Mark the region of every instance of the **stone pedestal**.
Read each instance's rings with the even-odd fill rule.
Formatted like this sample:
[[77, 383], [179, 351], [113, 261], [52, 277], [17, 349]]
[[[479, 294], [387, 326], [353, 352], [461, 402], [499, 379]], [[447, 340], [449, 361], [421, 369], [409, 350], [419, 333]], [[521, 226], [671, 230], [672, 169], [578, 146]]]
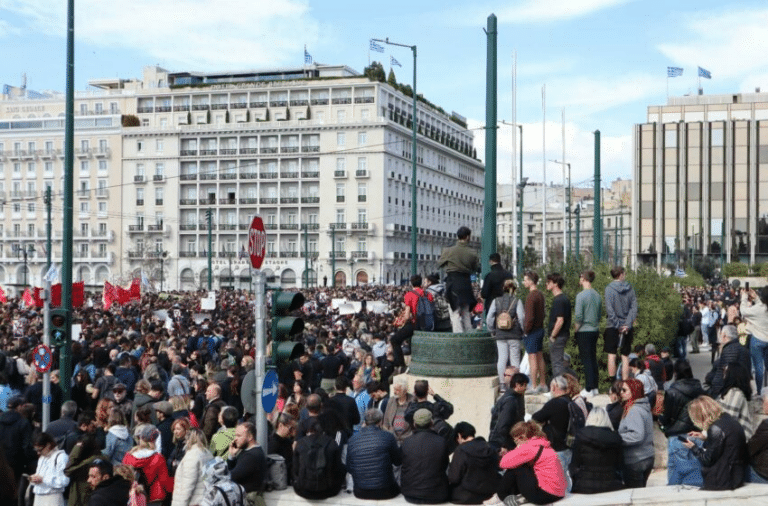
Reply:
[[466, 421], [474, 426], [478, 436], [488, 438], [491, 416], [491, 410], [494, 404], [498, 390], [498, 380], [497, 376], [474, 378], [453, 378], [407, 374], [399, 375], [407, 379], [409, 392], [413, 392], [413, 386], [416, 380], [426, 379], [433, 390], [437, 394], [454, 405], [454, 414], [447, 420], [452, 426], [461, 421]]

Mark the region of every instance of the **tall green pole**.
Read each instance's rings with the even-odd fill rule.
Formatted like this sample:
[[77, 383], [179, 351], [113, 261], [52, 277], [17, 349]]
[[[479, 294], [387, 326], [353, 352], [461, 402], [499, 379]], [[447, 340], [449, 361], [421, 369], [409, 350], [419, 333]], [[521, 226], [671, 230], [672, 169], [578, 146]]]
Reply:
[[331, 224], [332, 246], [331, 264], [332, 272], [332, 287], [335, 288], [335, 274], [336, 264], [335, 259], [336, 261], [335, 238], [335, 224]]
[[417, 275], [417, 172], [417, 133], [418, 129], [417, 106], [417, 48], [415, 44], [411, 47], [413, 54], [413, 106], [412, 137], [412, 212], [411, 239], [411, 275]]
[[601, 200], [601, 189], [600, 158], [601, 154], [600, 141], [600, 130], [594, 131], [594, 202], [593, 225], [593, 257], [595, 261], [600, 261], [604, 260], [603, 254], [602, 231]]
[[207, 211], [208, 233], [208, 277], [207, 281], [208, 287], [208, 291], [212, 291], [212, 209], [209, 208]]
[[74, 0], [67, 0], [67, 53], [66, 86], [64, 157], [64, 199], [63, 222], [62, 261], [61, 283], [62, 282], [61, 308], [66, 310], [66, 339], [60, 350], [60, 377], [64, 379], [61, 383], [64, 401], [69, 400], [71, 396], [69, 379], [72, 375], [71, 350], [72, 337], [71, 333], [72, 317], [72, 273], [73, 223], [73, 171], [74, 137], [74, 29], [75, 9]]
[[306, 224], [303, 224], [302, 226], [304, 233], [305, 269], [304, 289], [309, 287], [309, 261], [308, 238], [308, 228]]
[[525, 184], [523, 180], [523, 125], [518, 125], [520, 132], [520, 177], [518, 185], [520, 192], [518, 218], [518, 262], [518, 276], [521, 286], [523, 277], [523, 258], [524, 252], [523, 229], [523, 201]]
[[497, 175], [497, 42], [498, 37], [496, 16], [492, 14], [487, 19], [487, 28], [486, 32], [487, 42], [486, 99], [486, 120], [485, 165], [485, 188], [484, 217], [481, 250], [481, 262], [483, 279], [490, 270], [489, 256], [496, 251], [497, 243], [496, 233]]

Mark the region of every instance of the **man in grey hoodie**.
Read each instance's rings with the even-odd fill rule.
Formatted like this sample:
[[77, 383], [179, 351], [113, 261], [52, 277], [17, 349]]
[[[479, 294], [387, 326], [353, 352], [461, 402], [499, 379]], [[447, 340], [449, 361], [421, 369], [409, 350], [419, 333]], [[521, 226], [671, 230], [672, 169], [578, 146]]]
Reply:
[[633, 331], [633, 324], [637, 317], [637, 300], [635, 292], [631, 285], [625, 280], [626, 274], [623, 267], [619, 266], [610, 269], [613, 280], [605, 289], [605, 302], [607, 317], [607, 325], [604, 337], [604, 347], [608, 357], [608, 366], [609, 380], [613, 381], [617, 373], [616, 355], [620, 350], [622, 365], [622, 379], [629, 379], [629, 355], [632, 349]]

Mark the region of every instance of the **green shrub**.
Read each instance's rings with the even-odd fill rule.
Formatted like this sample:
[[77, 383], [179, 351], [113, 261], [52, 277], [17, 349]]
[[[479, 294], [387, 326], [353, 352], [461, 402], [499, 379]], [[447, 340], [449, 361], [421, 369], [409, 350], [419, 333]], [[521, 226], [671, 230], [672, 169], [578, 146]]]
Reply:
[[731, 277], [744, 277], [749, 275], [749, 265], [741, 262], [731, 262], [723, 266], [723, 276], [730, 278]]

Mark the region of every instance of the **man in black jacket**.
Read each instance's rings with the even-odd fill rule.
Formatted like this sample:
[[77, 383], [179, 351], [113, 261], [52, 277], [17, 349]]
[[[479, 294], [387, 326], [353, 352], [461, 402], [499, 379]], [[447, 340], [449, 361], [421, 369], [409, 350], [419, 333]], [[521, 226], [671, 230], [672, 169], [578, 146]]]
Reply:
[[231, 480], [244, 487], [246, 493], [257, 492], [263, 489], [264, 478], [266, 470], [266, 457], [262, 449], [256, 443], [256, 429], [253, 423], [245, 422], [236, 426], [235, 437], [229, 448], [227, 464], [230, 470]]
[[89, 469], [87, 481], [93, 490], [89, 501], [88, 506], [123, 506], [128, 503], [131, 483], [119, 476], [115, 476], [112, 465], [108, 460], [96, 459]]
[[432, 414], [430, 410], [423, 408], [415, 412], [413, 416], [414, 433], [402, 442], [401, 491], [407, 502], [419, 504], [439, 504], [447, 501], [449, 497], [449, 487], [446, 472], [449, 454], [448, 443], [445, 439], [431, 430], [432, 424]]
[[568, 392], [568, 385], [566, 379], [562, 376], [557, 376], [552, 379], [550, 386], [551, 399], [545, 403], [541, 409], [532, 415], [532, 419], [541, 425], [543, 430], [551, 444], [553, 450], [559, 453], [568, 449], [566, 442], [567, 432], [569, 422], [569, 405], [572, 401]]
[[459, 447], [455, 449], [448, 473], [448, 479], [451, 486], [451, 502], [455, 504], [479, 504], [490, 497], [496, 492], [500, 479], [498, 461], [499, 463], [498, 451], [492, 447], [482, 437], [475, 437], [475, 428], [467, 422], [459, 422], [454, 429]]
[[513, 279], [512, 274], [501, 266], [501, 257], [499, 253], [495, 252], [489, 255], [490, 270], [484, 279], [481, 291], [481, 296], [484, 301], [484, 306], [486, 313], [492, 302], [495, 298], [503, 295], [503, 289], [504, 281], [508, 279]]
[[345, 426], [345, 430], [348, 435], [352, 436], [352, 428], [356, 425], [360, 423], [360, 414], [354, 399], [346, 394], [346, 390], [348, 385], [348, 380], [343, 376], [338, 376], [335, 382], [335, 388], [336, 394], [328, 398], [326, 409], [334, 410], [339, 415]]
[[381, 500], [395, 498], [400, 491], [395, 479], [392, 466], [401, 464], [401, 453], [394, 435], [381, 429], [383, 414], [379, 409], [373, 408], [367, 410], [364, 415], [365, 423], [361, 430], [350, 439], [348, 444], [346, 466], [354, 481], [354, 493], [357, 498]]
[[738, 331], [734, 325], [724, 325], [720, 331], [719, 337], [720, 347], [720, 356], [713, 364], [713, 369], [705, 376], [705, 384], [709, 386], [708, 395], [716, 400], [720, 395], [723, 387], [724, 379], [724, 370], [727, 365], [732, 362], [736, 362], [742, 364], [751, 364], [751, 355], [749, 350], [740, 344], [738, 337]]
[[12, 397], [7, 404], [7, 411], [0, 414], [0, 442], [6, 458], [14, 472], [16, 483], [25, 471], [25, 466], [29, 465], [35, 461], [36, 456], [32, 443], [33, 427], [29, 420], [17, 410], [25, 401], [20, 397]]
[[498, 400], [492, 409], [490, 430], [488, 443], [498, 451], [502, 448], [510, 450], [516, 447], [510, 435], [510, 431], [514, 424], [523, 421], [525, 416], [525, 393], [528, 383], [528, 376], [522, 373], [515, 373], [515, 368], [507, 367], [504, 377], [508, 389]]

